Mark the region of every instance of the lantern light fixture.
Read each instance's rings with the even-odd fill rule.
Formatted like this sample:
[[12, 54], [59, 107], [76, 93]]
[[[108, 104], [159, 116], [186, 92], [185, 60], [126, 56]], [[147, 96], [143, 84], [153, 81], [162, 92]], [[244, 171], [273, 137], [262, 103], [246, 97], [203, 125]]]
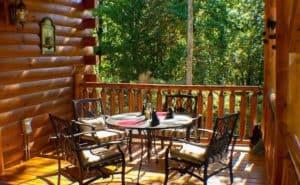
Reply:
[[13, 24], [21, 25], [23, 29], [27, 16], [27, 10], [26, 6], [23, 1], [24, 0], [16, 0], [15, 2], [10, 4], [9, 7], [10, 18], [10, 22]]

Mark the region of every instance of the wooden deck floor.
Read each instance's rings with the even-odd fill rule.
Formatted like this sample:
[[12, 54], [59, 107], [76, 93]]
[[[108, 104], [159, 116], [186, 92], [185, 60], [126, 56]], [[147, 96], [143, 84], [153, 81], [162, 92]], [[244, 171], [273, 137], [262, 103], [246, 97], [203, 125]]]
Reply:
[[[0, 184], [11, 184], [34, 185], [39, 185], [44, 184], [48, 185], [57, 184], [57, 175], [55, 174], [57, 170], [57, 164], [55, 159], [40, 157], [36, 157], [22, 164], [6, 170], [5, 175], [0, 177]], [[265, 171], [264, 157], [260, 157], [252, 155], [248, 152], [246, 147], [238, 147], [235, 153], [234, 172], [234, 185], [265, 185]], [[163, 158], [157, 164], [153, 158], [151, 162], [144, 165], [141, 173], [140, 184], [158, 185], [162, 184], [164, 177], [163, 169], [164, 169]], [[126, 175], [126, 184], [130, 185], [132, 184], [136, 184], [136, 181], [140, 150], [138, 150], [138, 145], [135, 146], [134, 160], [131, 162], [127, 160]], [[181, 176], [175, 173], [171, 176], [170, 184], [175, 185], [183, 184], [190, 185], [202, 184], [202, 183], [188, 175]], [[211, 185], [224, 185], [229, 184], [228, 171], [224, 171], [216, 176], [209, 179], [208, 184]], [[91, 184], [115, 185], [120, 184], [120, 175], [116, 175], [106, 179], [101, 179]], [[68, 179], [62, 178], [61, 185], [72, 184]], [[162, 156], [165, 150], [160, 150], [159, 152]]]

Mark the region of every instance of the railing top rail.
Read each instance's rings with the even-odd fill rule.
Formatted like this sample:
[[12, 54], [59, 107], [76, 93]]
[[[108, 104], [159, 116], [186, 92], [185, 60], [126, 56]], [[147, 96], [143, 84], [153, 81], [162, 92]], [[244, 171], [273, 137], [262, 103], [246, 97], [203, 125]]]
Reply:
[[213, 90], [217, 90], [222, 91], [220, 90], [227, 91], [254, 91], [259, 92], [263, 90], [263, 88], [259, 86], [240, 86], [232, 85], [234, 86], [228, 85], [187, 85], [167, 84], [157, 84], [137, 83], [111, 83], [91, 82], [86, 82], [81, 84], [82, 87], [99, 87], [116, 88], [137, 89], [143, 88], [144, 89], [163, 89], [170, 90], [174, 89], [195, 90], [204, 90], [208, 91]]

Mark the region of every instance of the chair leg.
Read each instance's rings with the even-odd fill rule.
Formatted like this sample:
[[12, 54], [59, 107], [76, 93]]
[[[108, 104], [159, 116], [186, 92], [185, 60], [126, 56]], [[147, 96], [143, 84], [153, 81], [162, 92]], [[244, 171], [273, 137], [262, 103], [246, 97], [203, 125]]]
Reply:
[[122, 172], [121, 177], [122, 185], [125, 185], [125, 159], [123, 156], [122, 165]]
[[165, 156], [165, 176], [164, 185], [167, 185], [169, 173], [169, 161], [168, 156], [169, 150], [167, 149]]
[[208, 176], [207, 172], [208, 174], [207, 170], [208, 166], [206, 163], [204, 166], [204, 176], [203, 180], [204, 178], [203, 183], [205, 185], [207, 185]]
[[60, 185], [61, 177], [61, 162], [59, 154], [60, 155], [59, 153], [58, 156], [58, 179], [56, 180], [58, 180], [57, 184]]
[[132, 130], [129, 130], [128, 146], [128, 150], [129, 156], [130, 161], [132, 161]]
[[229, 165], [230, 181], [231, 183], [229, 184], [233, 184], [233, 177], [232, 164], [232, 160], [230, 160]]

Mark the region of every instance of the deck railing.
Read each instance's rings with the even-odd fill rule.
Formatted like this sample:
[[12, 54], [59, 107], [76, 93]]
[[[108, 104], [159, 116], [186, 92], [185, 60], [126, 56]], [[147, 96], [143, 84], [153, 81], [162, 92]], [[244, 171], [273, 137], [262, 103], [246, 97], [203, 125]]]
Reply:
[[156, 106], [157, 111], [162, 111], [165, 100], [164, 96], [168, 94], [188, 94], [197, 96], [197, 112], [203, 116], [203, 128], [212, 129], [214, 116], [220, 116], [226, 113], [240, 112], [240, 116], [238, 129], [239, 139], [240, 142], [245, 142], [251, 135], [254, 125], [262, 120], [262, 88], [257, 86], [230, 86], [184, 85], [160, 84], [149, 84], [109, 83], [86, 82], [80, 85], [80, 98], [97, 97], [102, 98], [104, 111], [111, 115], [124, 112], [142, 111], [143, 101], [146, 97], [150, 99], [153, 105]]

